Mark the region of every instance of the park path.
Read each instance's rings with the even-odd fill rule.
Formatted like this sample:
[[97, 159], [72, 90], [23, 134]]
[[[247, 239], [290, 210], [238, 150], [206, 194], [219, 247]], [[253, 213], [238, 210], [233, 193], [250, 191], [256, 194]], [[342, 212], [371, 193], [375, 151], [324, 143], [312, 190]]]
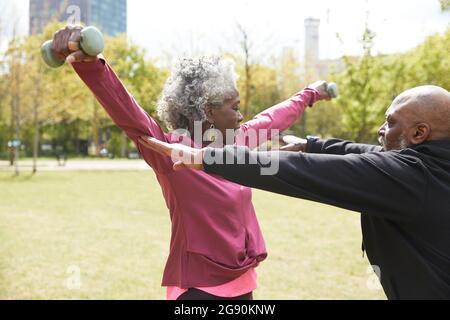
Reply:
[[[56, 160], [38, 160], [38, 171], [137, 171], [152, 170], [143, 160], [70, 160], [70, 158], [64, 166], [60, 166]], [[25, 172], [32, 170], [32, 160], [25, 160], [23, 161], [19, 161], [19, 165], [20, 171]], [[9, 162], [0, 160], [0, 172], [14, 172], [14, 167], [9, 166]]]

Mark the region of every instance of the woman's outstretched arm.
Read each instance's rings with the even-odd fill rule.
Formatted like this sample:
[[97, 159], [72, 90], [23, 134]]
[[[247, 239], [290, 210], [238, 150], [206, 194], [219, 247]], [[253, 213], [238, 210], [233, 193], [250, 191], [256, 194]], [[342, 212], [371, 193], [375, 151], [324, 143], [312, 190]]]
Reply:
[[252, 149], [273, 138], [290, 127], [300, 118], [307, 108], [313, 106], [317, 101], [330, 99], [326, 90], [327, 85], [325, 81], [321, 81], [313, 84], [299, 92], [289, 99], [260, 113], [251, 120], [242, 125], [236, 139], [237, 144], [247, 146]]
[[112, 119], [135, 143], [145, 160], [157, 171], [162, 172], [171, 170], [172, 164], [170, 159], [161, 156], [141, 146], [138, 141], [138, 137], [142, 135], [148, 135], [160, 140], [166, 141], [166, 137], [163, 131], [157, 122], [153, 119], [141, 108], [128, 91], [111, 68], [102, 57], [90, 57], [85, 55], [80, 49], [81, 34], [82, 26], [68, 26], [55, 33], [52, 46], [53, 53], [62, 58], [67, 58], [83, 81], [90, 89]]

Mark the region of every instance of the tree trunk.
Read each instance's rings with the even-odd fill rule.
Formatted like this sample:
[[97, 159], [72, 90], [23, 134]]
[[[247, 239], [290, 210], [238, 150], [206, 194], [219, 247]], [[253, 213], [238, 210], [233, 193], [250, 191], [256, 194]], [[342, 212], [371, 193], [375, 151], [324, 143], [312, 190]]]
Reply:
[[249, 60], [248, 52], [246, 49], [245, 68], [246, 77], [245, 84], [245, 89], [246, 95], [244, 113], [244, 118], [247, 120], [250, 114], [251, 88], [251, 72]]
[[[14, 131], [15, 125], [15, 109], [12, 100], [11, 101], [11, 108], [10, 127], [10, 135], [11, 143], [13, 143], [14, 138], [15, 134], [15, 129]], [[11, 167], [15, 166], [14, 165], [15, 155], [14, 146], [12, 145], [10, 147], [9, 145], [10, 164]], [[14, 84], [12, 78], [11, 79], [11, 88]]]
[[40, 134], [40, 130], [39, 123], [37, 119], [37, 115], [36, 114], [34, 125], [35, 129], [33, 145], [33, 174], [37, 173], [37, 160], [39, 156], [39, 152]]
[[38, 71], [38, 74], [36, 84], [36, 95], [34, 101], [34, 107], [33, 109], [34, 113], [33, 117], [34, 127], [35, 133], [34, 131], [33, 152], [33, 174], [37, 173], [37, 160], [39, 156], [40, 129], [39, 120], [39, 115], [40, 99], [41, 89], [42, 73], [41, 62], [37, 62], [40, 64]]
[[[19, 140], [20, 142], [20, 111], [19, 107], [20, 105], [20, 101], [19, 92], [17, 91], [13, 94], [12, 105], [14, 112], [14, 123], [15, 129], [14, 140], [17, 141], [16, 147], [14, 149], [14, 158], [15, 170], [15, 174], [17, 177], [20, 173], [19, 168], [19, 150], [20, 146], [18, 142]], [[17, 87], [18, 85], [18, 80], [17, 82]]]
[[249, 117], [250, 113], [250, 109], [252, 90], [251, 86], [252, 76], [252, 69], [250, 59], [251, 59], [250, 54], [250, 43], [247, 32], [243, 26], [238, 23], [237, 27], [242, 37], [241, 43], [241, 47], [243, 51], [245, 63], [245, 80], [244, 84], [245, 90], [245, 98], [243, 102], [243, 116], [246, 121]]
[[98, 106], [97, 102], [94, 100], [93, 99], [94, 109], [93, 129], [93, 137], [95, 149], [95, 154], [96, 156], [100, 156], [99, 134], [99, 123]]
[[128, 152], [128, 139], [125, 133], [123, 131], [121, 134], [121, 146], [120, 157], [123, 158], [127, 158]]
[[20, 138], [20, 73], [20, 53], [17, 47], [15, 30], [14, 29], [13, 39], [11, 47], [11, 63], [10, 67], [11, 73], [11, 91], [12, 97], [11, 101], [12, 125], [14, 148], [14, 157], [15, 175], [20, 175], [18, 159], [19, 161], [19, 147], [20, 147], [18, 142]]
[[11, 89], [11, 94], [13, 95], [10, 106], [11, 107], [10, 120], [10, 125], [9, 129], [11, 145], [9, 146], [10, 166], [13, 167], [15, 162], [15, 149], [14, 145], [15, 127], [15, 115], [14, 94], [15, 85], [14, 74], [14, 70], [15, 69], [11, 68], [10, 84], [9, 86]]

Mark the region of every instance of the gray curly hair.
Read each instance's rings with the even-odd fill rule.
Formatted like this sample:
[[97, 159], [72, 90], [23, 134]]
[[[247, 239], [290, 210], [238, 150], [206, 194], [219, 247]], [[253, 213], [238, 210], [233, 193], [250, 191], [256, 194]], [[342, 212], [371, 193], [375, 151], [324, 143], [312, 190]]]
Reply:
[[222, 106], [226, 100], [233, 98], [238, 93], [237, 84], [237, 75], [235, 71], [235, 63], [229, 59], [225, 59], [215, 56], [204, 56], [197, 58], [184, 58], [180, 59], [173, 69], [171, 75], [167, 81], [157, 105], [157, 111], [160, 118], [170, 130], [183, 129], [190, 129], [196, 120], [202, 122], [208, 120], [204, 109], [208, 105], [218, 108]]

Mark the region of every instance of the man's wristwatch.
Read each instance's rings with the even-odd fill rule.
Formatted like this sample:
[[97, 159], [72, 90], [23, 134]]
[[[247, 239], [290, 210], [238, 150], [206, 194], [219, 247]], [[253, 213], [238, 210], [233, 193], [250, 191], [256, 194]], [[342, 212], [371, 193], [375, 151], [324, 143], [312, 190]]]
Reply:
[[320, 138], [316, 136], [312, 136], [310, 135], [306, 137], [306, 141], [307, 141], [305, 149], [305, 152], [308, 153], [310, 149], [310, 146], [315, 142], [320, 139]]

